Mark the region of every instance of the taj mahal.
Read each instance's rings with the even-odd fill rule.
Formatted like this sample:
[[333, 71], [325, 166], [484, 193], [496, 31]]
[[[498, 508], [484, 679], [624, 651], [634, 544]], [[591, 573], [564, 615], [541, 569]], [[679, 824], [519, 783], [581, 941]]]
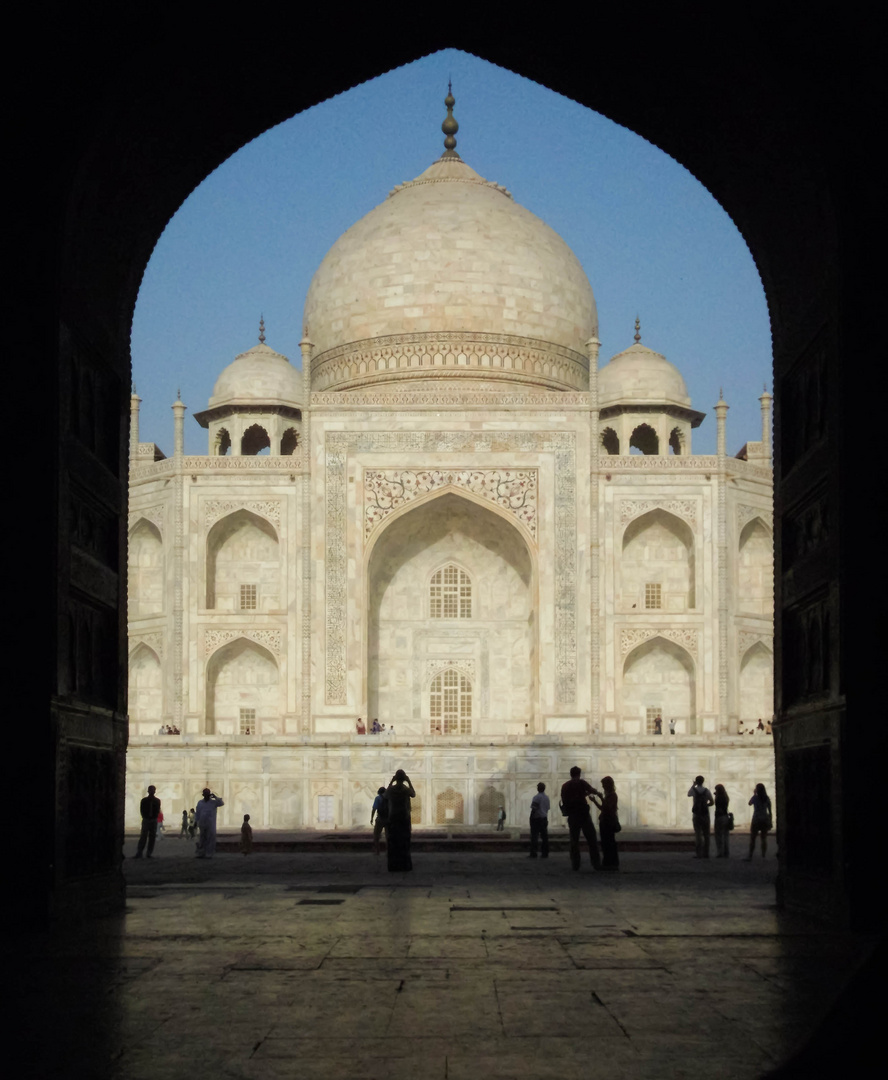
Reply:
[[512, 822], [523, 821], [539, 780], [555, 791], [577, 763], [594, 782], [607, 773], [616, 780], [624, 825], [689, 825], [688, 787], [697, 772], [740, 795], [774, 779], [773, 740], [756, 726], [773, 715], [773, 544], [770, 394], [761, 394], [762, 430], [729, 457], [726, 401], [714, 404], [717, 454], [693, 454], [693, 433], [707, 417], [693, 406], [679, 367], [642, 339], [642, 327], [626, 328], [626, 348], [605, 362], [599, 357], [598, 316], [590, 282], [566, 242], [499, 184], [482, 178], [457, 154], [452, 96], [448, 94], [444, 154], [414, 180], [403, 184], [339, 238], [318, 267], [305, 300], [300, 368], [260, 339], [221, 370], [206, 408], [193, 416], [208, 436], [206, 456], [185, 455], [185, 403], [173, 404], [173, 454], [139, 438], [139, 396], [132, 397], [129, 526], [129, 719], [127, 825], [139, 821], [138, 802], [149, 782], [157, 786], [168, 820], [192, 805], [206, 784], [225, 798], [219, 824], [235, 825], [249, 812], [254, 828], [345, 830], [368, 824], [375, 790], [403, 767], [415, 785], [414, 823], [429, 827], [490, 827], [501, 804]]

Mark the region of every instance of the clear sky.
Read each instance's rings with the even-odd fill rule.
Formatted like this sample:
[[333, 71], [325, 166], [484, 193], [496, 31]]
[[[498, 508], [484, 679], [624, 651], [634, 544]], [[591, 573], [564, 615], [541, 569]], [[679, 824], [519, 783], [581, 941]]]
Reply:
[[516, 199], [559, 233], [576, 254], [590, 280], [599, 311], [600, 363], [632, 344], [636, 314], [641, 318], [643, 343], [665, 355], [684, 375], [694, 408], [709, 414], [692, 438], [694, 453], [715, 452], [714, 406], [721, 386], [728, 404], [728, 452], [761, 435], [758, 395], [772, 382], [770, 333], [764, 291], [746, 244], [727, 214], [691, 174], [648, 141], [552, 91], [467, 54], [450, 49], [398, 69], [299, 115], [263, 134], [225, 162], [193, 192], [167, 226], [147, 267], [137, 302], [132, 333], [133, 379], [142, 401], [140, 437], [172, 453], [172, 405], [178, 388], [186, 405], [186, 453], [207, 454], [207, 435], [189, 415], [206, 408], [219, 372], [257, 340], [259, 313], [265, 314], [267, 343], [299, 366], [303, 303], [313, 274], [335, 240], [401, 182], [414, 178], [442, 153], [447, 80], [452, 77], [460, 156], [485, 178], [505, 185]]

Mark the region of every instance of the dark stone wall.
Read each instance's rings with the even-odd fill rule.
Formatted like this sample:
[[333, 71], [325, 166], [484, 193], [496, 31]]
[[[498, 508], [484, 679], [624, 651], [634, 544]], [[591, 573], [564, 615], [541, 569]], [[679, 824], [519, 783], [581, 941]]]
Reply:
[[[882, 488], [861, 444], [858, 418], [868, 398], [876, 297], [869, 237], [877, 203], [869, 148], [877, 62], [866, 7], [849, 4], [825, 16], [689, 5], [607, 12], [596, 6], [582, 35], [554, 14], [522, 19], [494, 8], [462, 18], [447, 9], [415, 16], [408, 32], [393, 33], [384, 14], [348, 22], [258, 12], [227, 16], [202, 5], [35, 5], [10, 67], [15, 91], [10, 138], [17, 188], [9, 219], [16, 251], [9, 371], [14, 402], [27, 403], [35, 423], [18, 505], [29, 539], [29, 629], [13, 637], [22, 657], [9, 665], [21, 705], [17, 754], [31, 765], [11, 799], [31, 811], [40, 843], [22, 838], [23, 908], [33, 918], [123, 901], [119, 862], [125, 745], [124, 520], [130, 324], [141, 275], [164, 225], [193, 188], [220, 162], [269, 126], [359, 82], [442, 47], [460, 47], [547, 85], [640, 133], [683, 163], [719, 200], [745, 236], [762, 277], [771, 313], [775, 366], [778, 724], [776, 730], [781, 857], [779, 897], [861, 925], [877, 921], [870, 849], [876, 841], [875, 770], [884, 738], [876, 687], [884, 629], [871, 614], [880, 571], [875, 502]], [[383, 118], [367, 140], [396, 138], [396, 118]]]

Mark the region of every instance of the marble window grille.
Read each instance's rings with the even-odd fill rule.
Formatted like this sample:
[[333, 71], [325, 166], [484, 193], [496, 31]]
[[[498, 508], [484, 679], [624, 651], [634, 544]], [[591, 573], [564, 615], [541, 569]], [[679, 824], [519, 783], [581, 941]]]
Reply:
[[239, 731], [241, 735], [251, 735], [255, 733], [256, 727], [256, 708], [240, 708], [239, 713]]
[[437, 571], [432, 577], [430, 587], [430, 617], [441, 619], [470, 619], [472, 615], [472, 589], [471, 580], [465, 572], [453, 565], [449, 565]]
[[240, 584], [240, 610], [257, 610], [257, 585], [253, 584]]
[[332, 824], [334, 821], [334, 795], [317, 795], [317, 807], [318, 823], [323, 824]]
[[645, 586], [645, 609], [650, 610], [662, 609], [662, 585], [658, 583], [647, 583]]
[[649, 735], [655, 733], [655, 718], [662, 715], [662, 708], [659, 706], [655, 707], [646, 707], [646, 731]]

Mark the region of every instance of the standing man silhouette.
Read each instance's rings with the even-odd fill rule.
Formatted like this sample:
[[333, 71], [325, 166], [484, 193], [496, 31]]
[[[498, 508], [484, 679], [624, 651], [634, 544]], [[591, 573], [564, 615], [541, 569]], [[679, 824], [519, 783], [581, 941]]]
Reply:
[[561, 811], [567, 815], [569, 834], [570, 857], [572, 868], [577, 872], [580, 868], [581, 860], [579, 842], [580, 832], [586, 839], [589, 847], [590, 861], [596, 870], [600, 869], [601, 861], [598, 849], [596, 832], [591, 819], [588, 795], [602, 795], [581, 777], [581, 770], [577, 765], [570, 769], [570, 779], [561, 787]]
[[209, 788], [205, 788], [202, 793], [203, 797], [196, 807], [196, 820], [200, 834], [197, 849], [196, 857], [203, 858], [212, 858], [215, 852], [216, 840], [216, 819], [217, 809], [225, 804], [223, 800], [214, 794]]
[[152, 785], [147, 788], [148, 795], [140, 801], [141, 830], [135, 858], [141, 858], [147, 842], [147, 858], [152, 858], [157, 834], [158, 821], [161, 811], [161, 801], [155, 797], [156, 788]]

